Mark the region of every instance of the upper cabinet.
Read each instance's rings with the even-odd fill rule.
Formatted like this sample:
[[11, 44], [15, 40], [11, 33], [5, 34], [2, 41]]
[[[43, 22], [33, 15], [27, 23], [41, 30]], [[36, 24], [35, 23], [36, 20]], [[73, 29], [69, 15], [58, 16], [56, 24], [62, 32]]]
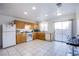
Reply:
[[23, 21], [15, 20], [14, 23], [16, 24], [16, 28], [19, 29], [24, 29], [24, 28], [29, 26], [30, 29], [37, 29], [39, 27], [37, 23], [32, 23]]
[[36, 25], [35, 23], [33, 28], [35, 29], [39, 29], [39, 26], [36, 22]]
[[25, 23], [21, 21], [14, 21], [16, 25], [16, 28], [19, 29], [24, 29], [25, 27]]

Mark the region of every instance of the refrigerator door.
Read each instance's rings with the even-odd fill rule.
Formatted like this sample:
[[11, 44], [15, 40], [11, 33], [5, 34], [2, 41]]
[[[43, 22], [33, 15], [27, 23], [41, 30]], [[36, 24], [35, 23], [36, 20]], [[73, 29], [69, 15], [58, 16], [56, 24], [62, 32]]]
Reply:
[[5, 48], [11, 46], [16, 45], [16, 37], [15, 32], [3, 32], [3, 46], [1, 47]]
[[3, 24], [2, 27], [3, 25], [3, 31], [8, 31], [6, 32], [11, 31], [16, 31], [16, 26], [15, 25], [11, 26], [12, 25], [7, 25]]

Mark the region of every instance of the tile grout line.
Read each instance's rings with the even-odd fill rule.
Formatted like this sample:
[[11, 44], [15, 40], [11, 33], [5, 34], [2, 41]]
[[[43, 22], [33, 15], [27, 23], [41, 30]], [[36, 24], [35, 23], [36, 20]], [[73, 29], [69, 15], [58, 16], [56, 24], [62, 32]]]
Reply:
[[8, 54], [9, 57], [9, 53], [6, 47], [6, 50]]
[[14, 47], [15, 49], [20, 55], [21, 56], [24, 56], [22, 55], [21, 54], [20, 51], [16, 50], [18, 49]]

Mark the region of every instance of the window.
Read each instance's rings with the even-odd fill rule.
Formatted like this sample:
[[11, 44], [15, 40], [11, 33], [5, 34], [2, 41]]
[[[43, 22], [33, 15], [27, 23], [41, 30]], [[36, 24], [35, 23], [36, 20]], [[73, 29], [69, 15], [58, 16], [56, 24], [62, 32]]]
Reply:
[[47, 22], [43, 22], [41, 23], [40, 24], [40, 30], [43, 31], [48, 31], [48, 23]]
[[31, 30], [31, 28], [30, 30], [31, 26], [26, 24], [25, 27], [25, 28], [27, 31]]
[[67, 22], [59, 22], [55, 23], [55, 29], [67, 29], [69, 26], [69, 21], [65, 21]]

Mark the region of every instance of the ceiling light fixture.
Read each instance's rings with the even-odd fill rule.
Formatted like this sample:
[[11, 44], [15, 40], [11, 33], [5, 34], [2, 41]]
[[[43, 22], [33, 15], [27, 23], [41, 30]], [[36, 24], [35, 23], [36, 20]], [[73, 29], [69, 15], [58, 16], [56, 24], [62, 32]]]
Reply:
[[24, 14], [27, 15], [29, 13], [25, 11]]
[[34, 10], [36, 10], [36, 7], [34, 6], [31, 8]]
[[58, 3], [56, 4], [57, 6], [57, 16], [63, 15], [62, 14], [61, 9], [62, 3]]

